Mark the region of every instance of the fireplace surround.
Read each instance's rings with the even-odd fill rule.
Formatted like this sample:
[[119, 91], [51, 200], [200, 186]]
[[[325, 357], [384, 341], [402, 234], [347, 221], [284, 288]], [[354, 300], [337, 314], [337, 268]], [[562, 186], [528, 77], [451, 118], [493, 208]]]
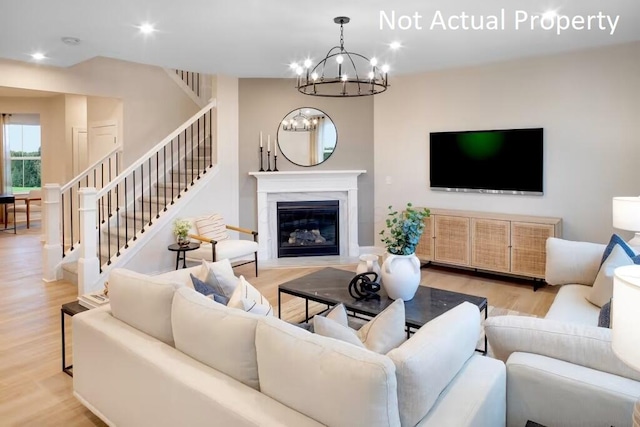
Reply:
[[262, 172], [249, 172], [257, 181], [257, 203], [259, 243], [258, 257], [263, 260], [278, 259], [277, 202], [320, 201], [337, 201], [339, 209], [339, 223], [338, 227], [339, 239], [338, 245], [339, 255], [344, 256], [357, 257], [359, 253], [358, 236], [358, 176], [367, 172], [363, 170], [302, 170], [298, 171]]

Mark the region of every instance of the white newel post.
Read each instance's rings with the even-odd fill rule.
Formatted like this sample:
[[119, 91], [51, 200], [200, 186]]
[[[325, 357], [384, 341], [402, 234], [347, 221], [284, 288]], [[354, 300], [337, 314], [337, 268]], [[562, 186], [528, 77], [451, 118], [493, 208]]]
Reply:
[[92, 292], [99, 291], [101, 286], [98, 282], [100, 275], [100, 262], [97, 256], [97, 244], [96, 227], [97, 219], [96, 214], [97, 192], [96, 188], [90, 187], [78, 189], [80, 200], [80, 206], [79, 210], [80, 218], [80, 257], [78, 261], [78, 294], [81, 295]]
[[43, 218], [44, 226], [44, 234], [45, 242], [42, 249], [43, 271], [43, 281], [48, 282], [60, 280], [62, 271], [60, 266], [63, 252], [61, 241], [61, 204], [60, 206], [61, 195], [60, 184], [45, 184], [43, 193], [44, 198], [43, 202], [44, 206]]

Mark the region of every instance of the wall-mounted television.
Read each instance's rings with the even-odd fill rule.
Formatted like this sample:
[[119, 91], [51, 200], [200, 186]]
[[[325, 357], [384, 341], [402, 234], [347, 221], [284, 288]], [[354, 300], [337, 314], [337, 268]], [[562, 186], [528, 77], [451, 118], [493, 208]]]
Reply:
[[528, 128], [522, 129], [488, 130], [452, 132], [430, 132], [430, 186], [432, 190], [459, 192], [472, 192], [508, 194], [543, 195], [543, 128]]

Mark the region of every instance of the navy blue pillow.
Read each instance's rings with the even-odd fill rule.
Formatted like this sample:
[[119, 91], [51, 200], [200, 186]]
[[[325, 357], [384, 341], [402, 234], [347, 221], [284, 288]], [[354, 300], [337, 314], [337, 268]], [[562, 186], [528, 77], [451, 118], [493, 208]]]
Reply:
[[603, 254], [600, 264], [600, 267], [604, 263], [612, 251], [615, 245], [620, 245], [627, 255], [633, 260], [634, 264], [640, 264], [640, 255], [636, 256], [635, 251], [629, 246], [627, 242], [622, 239], [619, 235], [613, 234]]
[[212, 295], [214, 301], [219, 303], [223, 305], [227, 305], [229, 301], [227, 297], [218, 293], [214, 288], [190, 273], [190, 276], [195, 290], [200, 293], [206, 296]]
[[599, 314], [598, 325], [600, 327], [609, 328], [611, 327], [610, 323], [611, 319], [611, 299], [610, 301], [603, 305]]

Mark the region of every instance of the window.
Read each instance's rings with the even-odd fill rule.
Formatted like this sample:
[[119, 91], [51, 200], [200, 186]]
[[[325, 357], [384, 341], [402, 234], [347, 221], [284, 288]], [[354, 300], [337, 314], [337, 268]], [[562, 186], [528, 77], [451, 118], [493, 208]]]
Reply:
[[25, 193], [32, 189], [36, 189], [41, 187], [41, 129], [39, 125], [32, 125], [9, 123], [6, 127], [6, 133], [10, 149], [11, 167], [12, 185], [14, 193]]

